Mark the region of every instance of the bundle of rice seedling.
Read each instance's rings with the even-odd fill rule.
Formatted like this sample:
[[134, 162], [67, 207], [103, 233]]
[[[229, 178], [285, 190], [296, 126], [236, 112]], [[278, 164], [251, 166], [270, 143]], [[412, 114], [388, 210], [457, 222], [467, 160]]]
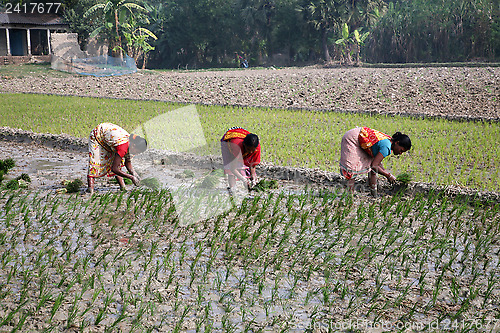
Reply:
[[152, 177], [150, 178], [148, 178], [141, 180], [141, 185], [143, 185], [149, 188], [156, 190], [160, 189], [162, 186], [161, 182], [156, 178]]
[[222, 169], [213, 169], [211, 172], [212, 175], [220, 177], [224, 177], [225, 173], [224, 175], [224, 170]]
[[199, 186], [202, 188], [208, 189], [212, 189], [216, 187], [218, 185], [219, 181], [219, 177], [215, 176], [216, 175], [209, 174], [209, 175], [205, 177]]
[[7, 158], [9, 159], [1, 160], [0, 161], [0, 171], [3, 171], [5, 175], [10, 169], [11, 169], [15, 167], [15, 161], [11, 158]]
[[400, 173], [396, 178], [397, 181], [406, 185], [413, 180], [413, 175], [410, 173]]
[[[131, 185], [133, 184], [132, 180], [131, 180], [128, 178], [123, 177], [124, 183], [127, 185]], [[114, 176], [113, 178], [109, 179], [109, 183], [110, 182], [114, 184], [118, 184], [118, 182]]]
[[278, 188], [278, 184], [277, 180], [268, 180], [262, 179], [254, 186], [250, 189], [252, 191], [263, 192], [270, 189], [274, 189]]
[[20, 180], [21, 180], [25, 182], [30, 183], [31, 181], [31, 179], [29, 175], [25, 173], [23, 173], [15, 179]]
[[[28, 188], [28, 185], [31, 181], [30, 176], [25, 173], [22, 174], [22, 175], [10, 180], [5, 186], [6, 189], [15, 190], [19, 189], [20, 188], [24, 189]], [[0, 184], [3, 179], [4, 172], [0, 170]]]
[[196, 176], [195, 175], [194, 171], [190, 170], [184, 170], [183, 173], [184, 176], [188, 178], [192, 178]]
[[6, 184], [6, 188], [10, 190], [16, 190], [20, 188], [20, 187], [19, 183], [17, 179], [12, 179]]
[[79, 192], [80, 188], [83, 184], [83, 181], [80, 179], [76, 179], [72, 181], [67, 183], [65, 186], [67, 193], [74, 193]]
[[194, 178], [195, 176], [195, 175], [194, 171], [190, 170], [184, 170], [182, 173], [178, 174], [177, 174], [173, 177], [180, 179], [190, 178]]

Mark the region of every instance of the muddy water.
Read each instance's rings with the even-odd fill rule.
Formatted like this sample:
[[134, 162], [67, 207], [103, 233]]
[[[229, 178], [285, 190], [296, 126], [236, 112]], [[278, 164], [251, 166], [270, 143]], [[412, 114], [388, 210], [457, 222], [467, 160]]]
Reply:
[[34, 189], [53, 189], [61, 187], [61, 181], [65, 179], [82, 178], [86, 174], [87, 164], [86, 156], [82, 153], [68, 152], [56, 149], [48, 148], [40, 145], [27, 143], [16, 143], [5, 141], [0, 141], [0, 155], [2, 159], [11, 158], [15, 160], [16, 164], [15, 168], [11, 169], [5, 177], [7, 179], [15, 178], [23, 173], [27, 173], [30, 177], [32, 182], [30, 186]]
[[[85, 182], [86, 178], [88, 163], [88, 158], [86, 153], [71, 151], [66, 151], [59, 149], [46, 147], [38, 144], [0, 141], [0, 155], [3, 159], [8, 158], [13, 158], [16, 163], [15, 168], [11, 169], [5, 177], [7, 179], [15, 178], [23, 173], [27, 173], [31, 179], [30, 189], [53, 190], [62, 187], [62, 180], [72, 180], [78, 178]], [[161, 165], [156, 165], [154, 161], [143, 158], [136, 158], [132, 163], [142, 178], [157, 177], [162, 184], [175, 188], [188, 183], [186, 179], [178, 178], [187, 168]], [[112, 180], [105, 177], [97, 179], [96, 187], [97, 191], [114, 191], [119, 189], [118, 185], [114, 184]], [[188, 168], [195, 173], [195, 180], [204, 176], [209, 170], [204, 169]], [[130, 190], [134, 185], [127, 185]]]
[[[35, 143], [0, 141], [0, 159], [13, 158], [17, 165], [4, 176], [6, 180], [13, 179], [24, 173], [28, 174], [31, 179], [30, 189], [39, 190], [55, 190], [63, 187], [62, 182], [66, 180], [81, 179], [85, 185], [88, 163], [87, 153], [71, 150], [64, 150], [56, 148], [51, 148]], [[153, 153], [134, 157], [133, 166], [142, 179], [157, 178], [164, 188], [173, 189], [198, 187], [204, 178], [220, 165], [211, 163], [208, 157], [205, 162], [193, 161], [187, 163], [167, 161]], [[96, 179], [96, 192], [116, 191], [120, 189], [112, 178], [104, 177]], [[279, 190], [288, 193], [302, 193], [305, 185], [299, 183], [295, 180], [281, 180]], [[224, 177], [219, 177], [219, 180], [213, 191], [226, 194], [227, 185]], [[240, 183], [236, 194], [248, 194]], [[133, 189], [134, 185], [127, 185], [128, 190]], [[192, 173], [195, 177], [185, 176]], [[83, 186], [81, 195], [85, 195]]]

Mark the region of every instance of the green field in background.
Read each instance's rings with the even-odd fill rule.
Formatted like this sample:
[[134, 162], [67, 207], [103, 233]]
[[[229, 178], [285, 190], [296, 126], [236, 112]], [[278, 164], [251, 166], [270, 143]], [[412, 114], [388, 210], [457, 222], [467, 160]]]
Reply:
[[[219, 139], [226, 130], [233, 126], [241, 126], [260, 136], [263, 152], [263, 161], [281, 165], [317, 168], [337, 172], [340, 153], [340, 140], [346, 131], [357, 126], [368, 126], [391, 135], [398, 130], [409, 135], [413, 144], [413, 150], [398, 157], [392, 156], [384, 160], [384, 166], [390, 169], [392, 173], [413, 172], [415, 180], [445, 185], [457, 185], [483, 190], [500, 191], [500, 147], [497, 142], [500, 135], [500, 125], [496, 123], [451, 121], [440, 119], [418, 119], [405, 117], [375, 116], [313, 111], [297, 111], [280, 109], [229, 107], [196, 105], [207, 145], [195, 150], [199, 154], [220, 154]], [[186, 106], [182, 104], [148, 101], [137, 101], [80, 97], [70, 97], [27, 94], [0, 94], [0, 125], [41, 133], [68, 134], [78, 137], [86, 138], [93, 127], [102, 122], [113, 122], [130, 131], [147, 121], [166, 112]]]

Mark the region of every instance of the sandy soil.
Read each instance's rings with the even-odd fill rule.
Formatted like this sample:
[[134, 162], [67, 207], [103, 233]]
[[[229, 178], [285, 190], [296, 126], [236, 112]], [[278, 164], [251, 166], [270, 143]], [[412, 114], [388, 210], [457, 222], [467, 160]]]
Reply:
[[47, 75], [19, 78], [0, 74], [0, 92], [22, 92], [153, 100], [193, 103], [291, 108], [420, 115], [460, 118], [500, 119], [500, 67], [470, 68], [459, 67], [437, 68], [308, 68], [241, 70], [200, 72], [164, 72], [140, 71], [136, 74], [117, 77], [61, 76], [49, 71]]

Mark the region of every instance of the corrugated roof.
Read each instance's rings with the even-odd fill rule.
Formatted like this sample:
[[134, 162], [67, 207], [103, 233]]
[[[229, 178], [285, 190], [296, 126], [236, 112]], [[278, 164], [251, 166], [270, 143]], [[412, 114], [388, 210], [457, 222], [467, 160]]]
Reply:
[[0, 13], [0, 25], [14, 24], [33, 25], [48, 25], [46, 26], [55, 25], [66, 25], [62, 18], [56, 14], [52, 14], [26, 13]]

